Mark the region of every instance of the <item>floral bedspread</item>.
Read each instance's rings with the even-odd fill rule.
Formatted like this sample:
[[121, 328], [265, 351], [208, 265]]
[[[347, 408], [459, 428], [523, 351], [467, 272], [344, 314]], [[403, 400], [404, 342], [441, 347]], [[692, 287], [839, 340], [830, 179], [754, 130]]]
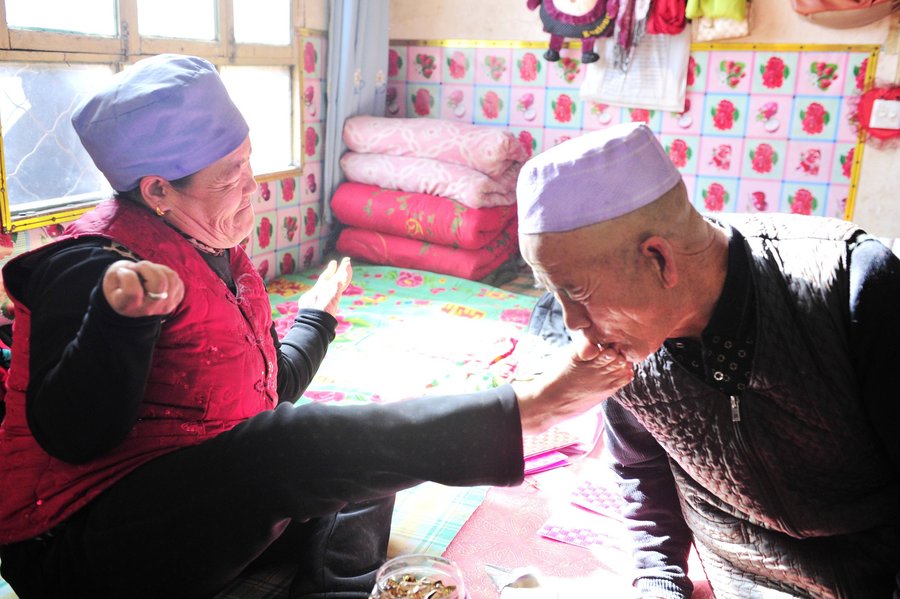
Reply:
[[[299, 402], [387, 402], [415, 396], [460, 393], [492, 387], [508, 380], [515, 371], [519, 347], [536, 297], [512, 293], [469, 280], [424, 271], [377, 266], [354, 266], [353, 283], [342, 298], [337, 335], [314, 381]], [[281, 278], [270, 283], [269, 290], [276, 326], [281, 336], [290, 327], [297, 309], [296, 298], [314, 283], [319, 269]]]

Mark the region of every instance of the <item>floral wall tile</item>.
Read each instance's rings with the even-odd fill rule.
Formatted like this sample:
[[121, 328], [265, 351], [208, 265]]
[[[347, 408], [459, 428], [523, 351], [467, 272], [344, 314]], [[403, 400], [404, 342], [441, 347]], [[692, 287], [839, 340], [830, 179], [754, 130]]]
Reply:
[[568, 129], [544, 128], [542, 150], [544, 151], [580, 135], [579, 132]]
[[543, 149], [543, 128], [519, 128], [513, 127], [509, 130], [514, 134], [525, 149], [529, 158]]
[[303, 126], [303, 142], [302, 146], [305, 159], [314, 161], [321, 160], [322, 148], [324, 136], [323, 135], [323, 127], [321, 123], [305, 123]]
[[832, 164], [834, 149], [833, 144], [827, 143], [790, 140], [788, 144], [784, 176], [785, 181], [800, 181], [805, 183], [813, 181], [827, 183], [832, 175]]
[[445, 85], [442, 86], [441, 110], [440, 117], [446, 120], [456, 120], [470, 123], [473, 117], [474, 104], [475, 100], [474, 95], [474, 88], [470, 85]]
[[857, 112], [858, 108], [857, 100], [859, 96], [851, 96], [842, 98], [839, 108], [837, 131], [837, 140], [847, 142], [855, 142], [858, 136], [859, 129]]
[[824, 215], [828, 197], [826, 185], [814, 183], [807, 184], [785, 183], [783, 188], [780, 211], [788, 213], [820, 216]]
[[687, 79], [686, 83], [688, 92], [705, 92], [708, 76], [709, 52], [701, 51], [691, 53], [688, 60]]
[[321, 252], [321, 244], [319, 239], [300, 244], [298, 254], [302, 270], [308, 269], [311, 265], [320, 263], [322, 259]]
[[318, 122], [323, 120], [324, 105], [321, 90], [321, 81], [317, 79], [304, 79], [302, 96], [303, 106], [303, 119], [307, 122]]
[[686, 93], [685, 104], [684, 110], [677, 112], [664, 112], [662, 115], [662, 121], [661, 130], [663, 133], [687, 135], [690, 134], [699, 134], [702, 129], [705, 95], [697, 93]]
[[395, 117], [402, 118], [406, 116], [406, 93], [407, 87], [406, 83], [393, 83], [386, 86], [386, 115], [390, 117]]
[[320, 228], [321, 222], [318, 205], [305, 205], [300, 212], [300, 241], [304, 242], [320, 236]]
[[321, 196], [321, 186], [323, 166], [322, 162], [309, 162], [304, 164], [303, 172], [300, 178], [299, 184], [301, 189], [300, 199], [301, 204], [312, 203], [319, 203]]
[[276, 204], [275, 199], [275, 189], [272, 181], [264, 181], [258, 183], [258, 188], [253, 197], [252, 203], [253, 203], [255, 212], [258, 213], [274, 209]]
[[622, 122], [622, 108], [598, 102], [588, 101], [590, 102], [582, 102], [583, 109], [583, 127], [587, 130], [594, 130], [603, 129]]
[[584, 79], [585, 71], [585, 67], [580, 60], [580, 50], [577, 52], [571, 49], [564, 49], [561, 53], [561, 57], [559, 61], [545, 63], [548, 67], [548, 75], [547, 86], [552, 87], [568, 86], [575, 87], [579, 87]]
[[442, 71], [441, 65], [442, 61], [442, 48], [438, 47], [424, 46], [409, 46], [408, 53], [407, 81], [411, 82], [422, 83], [426, 82], [433, 83], [440, 83]]
[[832, 162], [832, 170], [829, 178], [832, 184], [849, 183], [851, 179], [852, 171], [856, 157], [856, 143], [839, 143], [834, 145], [835, 158]]
[[775, 180], [770, 180], [746, 178], [741, 181], [738, 203], [736, 207], [737, 212], [746, 213], [770, 213], [779, 212], [782, 182]]
[[784, 176], [787, 159], [787, 144], [784, 140], [754, 139], [749, 138], [745, 140], [742, 174], [743, 178], [756, 179], [772, 179], [781, 180]]
[[[533, 155], [586, 132], [625, 122], [644, 121], [657, 134], [679, 170], [698, 207], [707, 212], [707, 204], [720, 211], [772, 212], [792, 208], [786, 203], [787, 183], [816, 194], [816, 207], [822, 211], [831, 200], [830, 189], [848, 186], [856, 162], [850, 153], [856, 145], [857, 131], [850, 119], [855, 113], [855, 97], [868, 69], [868, 51], [818, 52], [803, 49], [701, 50], [690, 53], [685, 110], [667, 112], [606, 105], [578, 99], [584, 70], [578, 49], [565, 48], [560, 62], [546, 62], [539, 49], [499, 47], [443, 48], [440, 79], [422, 82], [425, 72], [391, 81], [401, 102], [388, 102], [387, 114], [417, 116], [429, 116], [508, 128]], [[436, 52], [433, 46], [406, 49], [397, 57], [409, 64], [417, 51]], [[801, 192], [797, 209], [805, 209], [806, 194]], [[415, 97], [422, 90], [428, 91], [416, 104]], [[833, 73], [827, 68], [831, 63], [838, 66]]]
[[544, 112], [544, 106], [545, 90], [529, 87], [511, 87], [511, 97], [512, 107], [509, 121], [511, 125], [523, 126], [525, 127], [540, 123]]
[[474, 122], [478, 124], [495, 124], [504, 125], [509, 122], [509, 99], [510, 91], [508, 87], [483, 87], [479, 86], [475, 88], [476, 92], [476, 96], [474, 114]]
[[299, 271], [298, 264], [299, 264], [298, 253], [299, 248], [295, 246], [291, 248], [282, 249], [275, 252], [275, 265], [277, 276], [282, 276], [295, 273]]
[[304, 77], [319, 78], [323, 78], [323, 65], [322, 38], [310, 36], [304, 39], [302, 43], [302, 65]]
[[440, 86], [431, 84], [409, 84], [407, 88], [406, 97], [406, 112], [409, 117], [426, 117], [437, 118], [440, 110], [439, 103]]
[[706, 109], [703, 115], [702, 134], [716, 136], [730, 136], [743, 135], [746, 129], [748, 118], [748, 107], [749, 96], [743, 94], [739, 95], [733, 94], [707, 94], [706, 101]]
[[511, 81], [512, 61], [512, 50], [508, 48], [493, 48], [476, 48], [475, 57], [475, 83], [487, 85], [509, 85]]
[[577, 90], [569, 89], [548, 89], [545, 110], [545, 122], [548, 127], [555, 127], [580, 129], [582, 121], [582, 104], [579, 100]]
[[273, 210], [268, 212], [255, 214], [255, 225], [251, 242], [250, 250], [253, 255], [274, 251], [276, 247], [276, 234], [277, 212]]
[[852, 52], [848, 55], [847, 62], [847, 75], [844, 79], [844, 86], [843, 92], [845, 96], [860, 94], [865, 90], [865, 80], [867, 75], [869, 59], [869, 54], [858, 52], [854, 53]]
[[746, 135], [752, 137], [779, 139], [787, 139], [789, 135], [793, 103], [793, 98], [785, 96], [758, 94], [749, 95]]
[[470, 48], [446, 48], [444, 54], [443, 69], [444, 67], [443, 82], [446, 84], [472, 84], [475, 80], [475, 62], [476, 54], [474, 49]]
[[276, 211], [277, 236], [274, 249], [279, 250], [291, 247], [296, 247], [300, 242], [300, 220], [301, 208], [298, 204], [281, 208]]
[[696, 188], [696, 177], [692, 175], [683, 175], [682, 179], [683, 179], [687, 193], [687, 197], [691, 199], [695, 198]]
[[276, 187], [280, 190], [279, 197], [277, 204], [278, 210], [282, 206], [290, 204], [294, 205], [299, 204], [300, 198], [300, 193], [297, 184], [297, 178], [290, 176], [279, 179], [276, 183]]
[[813, 139], [835, 141], [838, 122], [840, 100], [835, 98], [828, 98], [807, 96], [803, 97], [798, 96], [794, 104], [791, 128], [791, 139]]
[[253, 254], [251, 259], [257, 271], [265, 282], [269, 282], [275, 277], [277, 272], [276, 265], [276, 255], [274, 251], [265, 253]]
[[388, 77], [390, 81], [401, 80], [406, 80], [407, 50], [406, 46], [390, 46], [388, 52]]
[[796, 93], [802, 95], [806, 94], [810, 95], [837, 96], [843, 94], [844, 86], [844, 80], [849, 77], [846, 68], [847, 54], [843, 52], [806, 52], [801, 55], [799, 62]]
[[539, 51], [532, 49], [514, 49], [513, 52], [512, 84], [519, 86], [537, 86], [542, 87], [546, 85], [548, 68], [548, 64], [542, 59]]
[[710, 51], [706, 92], [727, 92], [746, 93], [750, 91], [752, 76], [753, 60], [754, 56], [753, 52], [735, 51]]
[[698, 176], [695, 183], [694, 204], [697, 209], [705, 213], [730, 212], [736, 212], [738, 203], [737, 192], [737, 179], [702, 176]]
[[669, 157], [678, 170], [683, 174], [695, 174], [697, 170], [698, 158], [700, 154], [699, 148], [700, 142], [700, 137], [693, 135], [662, 135], [661, 142]]
[[758, 94], [779, 95], [791, 95], [795, 93], [798, 70], [797, 64], [799, 56], [798, 52], [761, 52], [756, 55], [752, 81], [751, 91], [754, 95]]
[[717, 176], [738, 177], [741, 171], [742, 155], [744, 140], [740, 138], [723, 138], [701, 137], [698, 173]]
[[661, 131], [662, 115], [662, 111], [656, 110], [650, 110], [643, 108], [624, 108], [621, 114], [623, 122], [643, 122], [647, 124], [651, 130], [657, 133]]
[[838, 218], [845, 218], [845, 214], [847, 205], [847, 200], [850, 190], [849, 186], [843, 185], [837, 185], [831, 184], [828, 190], [828, 197], [824, 215], [829, 217]]

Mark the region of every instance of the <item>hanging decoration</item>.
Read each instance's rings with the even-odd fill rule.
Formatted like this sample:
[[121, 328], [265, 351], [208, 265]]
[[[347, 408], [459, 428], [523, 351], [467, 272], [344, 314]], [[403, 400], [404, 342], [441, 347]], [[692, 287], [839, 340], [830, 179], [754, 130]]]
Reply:
[[600, 55], [593, 50], [597, 38], [610, 37], [613, 33], [620, 0], [527, 0], [527, 8], [532, 11], [538, 8], [544, 31], [550, 34], [549, 48], [542, 56], [548, 61], [554, 62], [560, 60], [560, 52], [567, 37], [581, 40], [582, 56], [580, 60], [584, 63], [596, 62]]

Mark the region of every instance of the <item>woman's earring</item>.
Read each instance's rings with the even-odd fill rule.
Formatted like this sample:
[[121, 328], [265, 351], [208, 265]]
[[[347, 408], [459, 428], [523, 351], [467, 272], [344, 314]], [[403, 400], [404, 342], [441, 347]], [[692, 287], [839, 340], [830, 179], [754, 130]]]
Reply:
[[157, 205], [155, 209], [156, 214], [160, 217], [163, 217], [165, 214], [165, 212]]

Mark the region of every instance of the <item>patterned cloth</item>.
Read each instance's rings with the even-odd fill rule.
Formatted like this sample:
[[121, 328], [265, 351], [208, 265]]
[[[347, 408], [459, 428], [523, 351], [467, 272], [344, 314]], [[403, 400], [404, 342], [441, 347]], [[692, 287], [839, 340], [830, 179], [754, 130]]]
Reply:
[[391, 118], [368, 116], [355, 116], [346, 120], [343, 130], [343, 139], [352, 152], [426, 158], [467, 167], [493, 177], [509, 174], [516, 175], [520, 166], [527, 158], [526, 150], [512, 133], [500, 128], [439, 119]]
[[515, 189], [518, 170], [493, 177], [466, 166], [443, 162], [429, 158], [353, 152], [347, 152], [340, 158], [340, 165], [348, 181], [380, 186], [384, 188], [435, 195], [450, 198], [472, 208], [514, 205], [516, 200]]
[[376, 264], [433, 271], [472, 280], [477, 280], [485, 277], [515, 255], [518, 247], [515, 221], [511, 221], [503, 232], [488, 244], [476, 250], [460, 249], [354, 227], [348, 227], [341, 231], [336, 246], [338, 252]]
[[426, 194], [383, 189], [377, 186], [348, 182], [340, 185], [331, 199], [332, 211], [343, 224], [397, 236], [403, 236], [436, 244], [467, 249], [478, 249], [495, 239], [517, 214], [513, 206], [501, 206], [489, 208], [470, 208], [449, 198]]

